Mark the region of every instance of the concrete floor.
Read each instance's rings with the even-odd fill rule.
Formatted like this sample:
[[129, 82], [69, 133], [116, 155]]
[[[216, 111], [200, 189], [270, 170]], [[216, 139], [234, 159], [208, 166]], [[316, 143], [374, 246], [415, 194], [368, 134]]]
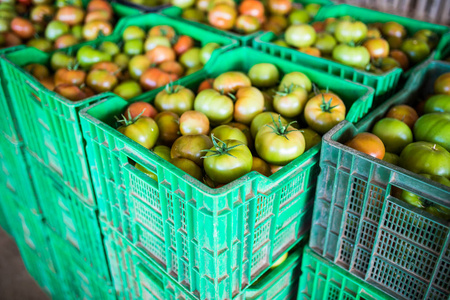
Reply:
[[0, 300], [48, 300], [49, 298], [39, 287], [26, 270], [17, 247], [13, 239], [9, 236], [0, 227]]

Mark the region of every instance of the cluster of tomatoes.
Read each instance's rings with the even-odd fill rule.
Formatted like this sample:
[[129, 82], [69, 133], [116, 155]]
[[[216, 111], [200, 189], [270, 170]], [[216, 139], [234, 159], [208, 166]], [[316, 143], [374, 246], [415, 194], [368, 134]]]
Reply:
[[[372, 129], [372, 133], [360, 133], [345, 144], [350, 147], [375, 157], [399, 166], [450, 187], [450, 81], [450, 73], [444, 73], [434, 83], [434, 94], [425, 101], [419, 102], [415, 109], [407, 105], [400, 105], [392, 107], [384, 118], [375, 123]], [[400, 198], [437, 216], [446, 219], [450, 219], [450, 209], [434, 204], [412, 193], [403, 190], [399, 194]], [[418, 112], [423, 115], [420, 118]]]
[[161, 6], [162, 5], [168, 4], [171, 2], [168, 0], [125, 0], [126, 2], [130, 2], [135, 4], [144, 6], [149, 7]]
[[86, 45], [80, 48], [74, 56], [63, 52], [55, 52], [50, 59], [50, 63], [53, 75], [45, 65], [37, 64], [28, 64], [25, 68], [47, 88], [73, 101], [78, 101], [100, 93], [111, 91], [125, 99], [130, 99], [138, 96], [144, 92], [158, 88], [176, 80], [184, 75], [188, 75], [202, 68], [204, 63], [209, 60], [213, 51], [221, 46], [216, 43], [209, 43], [201, 48], [196, 46], [196, 41], [185, 35], [177, 35], [172, 27], [165, 25], [158, 25], [149, 29], [147, 33], [138, 26], [130, 26], [125, 29], [122, 36], [122, 40], [119, 44], [109, 41], [102, 42], [98, 47]]
[[243, 34], [247, 34], [255, 32], [259, 30], [272, 31], [280, 33], [287, 27], [289, 22], [294, 23], [303, 20], [309, 21], [320, 10], [320, 5], [316, 4], [310, 4], [306, 6], [304, 10], [300, 9], [295, 9], [291, 0], [270, 0], [266, 1], [254, 0], [245, 0], [237, 4], [232, 0], [172, 0], [173, 4], [184, 9], [182, 15], [183, 18], [190, 20], [209, 24], [219, 29], [226, 30], [231, 30]]
[[[286, 74], [280, 80], [280, 72], [274, 64], [261, 63], [253, 66], [247, 74], [236, 71], [225, 72], [214, 79], [206, 79], [199, 86], [196, 95], [191, 89], [177, 85], [168, 85], [156, 95], [153, 105], [145, 102], [133, 102], [123, 114], [118, 130], [125, 135], [186, 172], [195, 178], [213, 187], [219, 187], [232, 181], [253, 170], [268, 176], [298, 157], [306, 150], [320, 142], [320, 136], [345, 118], [346, 108], [342, 100], [334, 93], [327, 91], [312, 91], [314, 86], [306, 75], [300, 72], [293, 72]], [[156, 175], [139, 165], [135, 166], [157, 180]], [[300, 129], [300, 121], [305, 129]]]
[[0, 20], [0, 47], [10, 47], [25, 44], [47, 52], [52, 50], [65, 48], [79, 43], [84, 40], [95, 40], [100, 34], [106, 36], [111, 34], [113, 30], [113, 25], [114, 13], [110, 4], [105, 0], [94, 0], [90, 1], [85, 10], [82, 6], [81, 1], [73, 0], [69, 1], [65, 0], [57, 0], [55, 4], [52, 0], [5, 0], [0, 3], [0, 12], [2, 17]]
[[400, 67], [405, 70], [425, 60], [437, 45], [439, 41], [439, 35], [430, 30], [419, 30], [409, 37], [406, 28], [401, 24], [394, 22], [366, 24], [355, 20], [349, 16], [345, 16], [338, 19], [334, 18], [329, 18], [322, 22], [316, 22], [311, 25], [305, 24], [294, 24], [287, 29], [282, 39], [274, 41], [275, 44], [286, 47], [294, 47], [300, 51], [314, 56], [327, 58], [343, 64], [378, 74], [386, 72], [396, 67]]

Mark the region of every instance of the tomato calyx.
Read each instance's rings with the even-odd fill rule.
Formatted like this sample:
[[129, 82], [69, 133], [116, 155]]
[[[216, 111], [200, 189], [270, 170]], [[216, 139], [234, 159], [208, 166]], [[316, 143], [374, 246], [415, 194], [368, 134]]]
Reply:
[[264, 125], [272, 129], [274, 133], [280, 136], [282, 136], [288, 140], [287, 134], [294, 131], [297, 131], [297, 129], [290, 129], [288, 128], [292, 125], [291, 124], [297, 123], [297, 121], [293, 121], [285, 125], [284, 126], [281, 120], [281, 115], [278, 115], [278, 122], [274, 120], [273, 116], [271, 115], [272, 120], [272, 124], [269, 124], [271, 123]]
[[323, 112], [331, 113], [331, 111], [335, 108], [339, 106], [339, 104], [335, 105], [336, 106], [331, 106], [331, 103], [333, 99], [331, 97], [330, 99], [327, 103], [322, 93], [322, 104], [320, 106]]
[[140, 114], [133, 118], [131, 117], [131, 113], [128, 109], [128, 118], [126, 117], [122, 114], [121, 117], [123, 118], [118, 118], [116, 115], [115, 117], [117, 121], [120, 125], [120, 127], [125, 127], [133, 124], [137, 122], [139, 118], [143, 115], [146, 109], [144, 108]]
[[172, 82], [168, 84], [167, 84], [165, 88], [166, 91], [168, 95], [177, 93], [184, 87], [177, 85], [178, 86], [174, 86]]
[[228, 152], [231, 150], [237, 147], [244, 145], [245, 144], [240, 144], [229, 147], [226, 145], [227, 144], [212, 134], [211, 135], [213, 145], [215, 149], [213, 150], [209, 149], [201, 150], [201, 152], [212, 152], [212, 154], [203, 156], [200, 158], [204, 159], [209, 157], [225, 155], [236, 158], [235, 156]]
[[298, 85], [295, 85], [292, 83], [288, 86], [285, 85], [283, 90], [281, 91], [276, 91], [275, 93], [278, 95], [282, 96], [286, 96], [292, 93], [294, 89], [298, 87]]

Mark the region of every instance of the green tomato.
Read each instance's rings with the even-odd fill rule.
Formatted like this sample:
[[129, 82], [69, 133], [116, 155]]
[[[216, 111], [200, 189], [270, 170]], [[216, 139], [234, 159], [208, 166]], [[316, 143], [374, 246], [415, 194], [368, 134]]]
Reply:
[[213, 135], [217, 138], [223, 141], [226, 140], [236, 140], [246, 145], [248, 145], [247, 137], [246, 136], [240, 129], [227, 125], [220, 125], [212, 130], [211, 133]]
[[207, 136], [202, 134], [196, 135], [185, 135], [180, 137], [176, 139], [171, 148], [171, 158], [186, 158], [191, 160], [199, 166], [203, 166], [204, 160], [201, 158], [205, 155], [204, 150], [210, 149], [213, 145], [211, 138]]
[[311, 18], [314, 18], [317, 14], [321, 7], [321, 4], [311, 3], [307, 5], [306, 4], [305, 9], [309, 14]]
[[131, 120], [127, 121], [124, 125], [120, 126], [117, 130], [123, 134], [146, 148], [151, 149], [155, 144], [159, 136], [159, 129], [156, 123], [152, 118], [146, 117], [141, 117], [136, 120]]
[[398, 165], [400, 158], [397, 154], [386, 152], [385, 151], [385, 155], [383, 159], [383, 160], [389, 163], [396, 165]]
[[135, 39], [133, 40], [129, 40], [125, 41], [124, 48], [124, 53], [130, 56], [132, 56], [142, 54], [144, 46], [143, 41], [144, 40], [139, 39]]
[[[160, 145], [159, 146], [155, 146], [152, 150], [154, 153], [162, 158], [167, 161], [171, 161], [170, 152], [170, 148], [166, 146]], [[158, 181], [158, 179], [157, 175], [141, 165], [137, 163], [135, 165], [136, 168], [146, 174], [151, 178], [156, 181]]]
[[279, 72], [276, 66], [272, 64], [268, 63], [261, 63], [252, 66], [248, 73], [248, 75], [251, 81], [253, 86], [260, 88], [271, 87], [277, 84], [279, 80]]
[[278, 114], [273, 112], [265, 112], [258, 114], [252, 121], [250, 127], [250, 131], [253, 138], [255, 138], [258, 132], [261, 128], [267, 124], [269, 124], [279, 120], [279, 117], [281, 117], [281, 121], [283, 125], [286, 125], [288, 122], [282, 117]]
[[279, 85], [278, 90], [283, 92], [285, 88], [289, 88], [291, 85], [295, 87], [296, 86], [304, 88], [307, 92], [310, 92], [312, 88], [312, 84], [309, 78], [304, 74], [300, 72], [293, 72], [286, 74], [282, 79]]
[[189, 8], [184, 10], [183, 11], [181, 16], [184, 20], [185, 19], [197, 22], [203, 22], [205, 19], [205, 13], [200, 10], [193, 8]]
[[285, 33], [285, 39], [288, 44], [292, 46], [300, 48], [303, 47], [308, 47], [314, 44], [316, 37], [316, 33], [313, 27], [309, 25], [305, 24], [298, 25], [292, 25], [288, 27]]
[[343, 64], [354, 67], [358, 68], [363, 69], [369, 64], [370, 60], [370, 54], [366, 48], [362, 46], [354, 47], [349, 46], [344, 44], [340, 44], [333, 49], [332, 56], [334, 60]]
[[207, 89], [202, 91], [196, 96], [194, 104], [194, 109], [203, 113], [207, 116], [210, 121], [212, 125], [224, 124], [229, 122], [233, 119], [234, 105], [232, 100], [229, 96], [224, 95], [213, 89]]
[[121, 83], [114, 88], [113, 93], [114, 93], [123, 98], [126, 100], [128, 100], [138, 96], [142, 93], [142, 89], [140, 85], [136, 81], [130, 80]]
[[439, 95], [435, 95], [431, 97], [426, 101], [424, 109], [424, 113], [426, 114], [436, 112], [445, 112], [450, 113], [450, 95], [441, 94]]
[[281, 40], [277, 40], [273, 42], [273, 44], [284, 47], [289, 47], [289, 45], [285, 42], [287, 41]]
[[203, 173], [200, 167], [194, 162], [188, 159], [184, 158], [175, 158], [171, 160], [171, 163], [175, 166], [179, 168], [193, 177], [200, 181], [202, 181], [203, 177]]
[[79, 40], [83, 40], [83, 29], [82, 25], [76, 25], [71, 28], [71, 33]]
[[48, 52], [52, 50], [53, 47], [51, 42], [48, 40], [43, 38], [39, 38], [37, 39], [32, 39], [28, 41], [27, 46], [32, 47], [34, 47], [44, 52]]
[[82, 68], [87, 69], [88, 69], [94, 64], [98, 62], [111, 61], [113, 57], [109, 54], [95, 49], [91, 46], [86, 45], [80, 48], [77, 53], [77, 60]]
[[99, 46], [99, 50], [106, 53], [111, 54], [109, 55], [114, 56], [120, 53], [120, 49], [118, 45], [115, 43], [109, 41], [105, 41]]
[[187, 68], [191, 68], [201, 66], [200, 55], [201, 49], [197, 47], [193, 47], [185, 52], [180, 56], [179, 61], [183, 66]]
[[70, 66], [75, 64], [76, 59], [73, 57], [62, 52], [56, 52], [52, 54], [50, 62], [52, 69], [56, 71], [57, 70], [63, 68], [67, 68]]
[[175, 113], [180, 116], [185, 112], [193, 109], [194, 103], [194, 99], [195, 95], [190, 89], [180, 86], [166, 86], [166, 88], [158, 93], [155, 98], [154, 103], [155, 107], [159, 112], [164, 111], [171, 111]]
[[439, 42], [439, 35], [436, 33], [430, 30], [426, 29], [423, 29], [416, 32], [413, 37], [417, 39], [421, 40], [427, 43], [430, 49], [434, 49], [437, 45]]
[[417, 120], [414, 126], [414, 136], [417, 141], [426, 141], [432, 143], [436, 143], [450, 151], [450, 113], [430, 113], [425, 115], [424, 115]]
[[122, 35], [122, 39], [125, 41], [139, 39], [143, 40], [144, 39], [146, 35], [144, 30], [137, 26], [128, 26], [124, 31]]
[[276, 112], [278, 112], [282, 116], [286, 118], [291, 118], [296, 117], [302, 113], [308, 100], [308, 93], [304, 88], [300, 87], [289, 86], [283, 91], [279, 92], [274, 96], [273, 101], [273, 106]]
[[393, 153], [398, 154], [409, 144], [413, 142], [413, 135], [411, 130], [409, 126], [403, 122], [397, 119], [391, 118], [383, 118], [376, 123], [372, 129], [372, 133], [379, 137], [385, 146], [385, 151]]
[[214, 182], [226, 184], [245, 175], [251, 171], [253, 161], [253, 157], [248, 147], [240, 141], [235, 140], [215, 141], [214, 146], [205, 154], [204, 163], [204, 168], [206, 173]]
[[290, 24], [294, 25], [303, 24], [308, 24], [310, 21], [310, 17], [309, 13], [306, 10], [298, 9], [293, 11], [289, 14], [289, 20]]
[[163, 46], [171, 48], [171, 44], [169, 39], [167, 37], [163, 36], [151, 36], [151, 37], [146, 38], [144, 46], [146, 52], [147, 51], [151, 50], [157, 46]]
[[200, 53], [200, 62], [204, 65], [209, 61], [214, 50], [220, 48], [220, 45], [216, 43], [209, 43], [207, 44], [201, 48]]
[[54, 41], [59, 37], [67, 33], [69, 33], [70, 29], [69, 25], [63, 22], [55, 20], [52, 20], [47, 26], [45, 30], [45, 35], [46, 39], [53, 41]]
[[113, 58], [113, 62], [121, 69], [127, 69], [128, 65], [129, 65], [130, 59], [128, 55], [121, 53], [117, 53]]
[[411, 38], [410, 39], [406, 39], [402, 44], [401, 46], [401, 50], [406, 54], [411, 61], [412, 63], [416, 64], [421, 62], [427, 58], [430, 53], [430, 49], [427, 43], [422, 40]]
[[335, 36], [338, 41], [342, 43], [357, 43], [362, 41], [366, 38], [368, 30], [366, 25], [359, 21], [354, 22], [348, 21], [340, 21], [337, 25], [335, 29]]
[[202, 69], [203, 67], [202, 65], [198, 65], [187, 69], [184, 75], [187, 76], [196, 72]]
[[176, 6], [180, 8], [185, 9], [194, 6], [195, 2], [195, 0], [170, 0], [170, 3], [174, 6]]
[[314, 47], [315, 47], [320, 50], [320, 52], [327, 55], [332, 53], [333, 50], [337, 43], [334, 37], [330, 34], [326, 32], [322, 32], [317, 35], [316, 43], [315, 41]]
[[321, 142], [321, 137], [318, 133], [313, 130], [309, 128], [304, 128], [306, 129], [299, 129], [299, 130], [303, 135], [305, 139], [305, 151], [306, 151], [313, 147]]
[[426, 174], [443, 176], [449, 178], [450, 176], [450, 153], [440, 145], [427, 142], [419, 141], [410, 144], [404, 148], [400, 156], [399, 165], [404, 168], [415, 173], [424, 173]]

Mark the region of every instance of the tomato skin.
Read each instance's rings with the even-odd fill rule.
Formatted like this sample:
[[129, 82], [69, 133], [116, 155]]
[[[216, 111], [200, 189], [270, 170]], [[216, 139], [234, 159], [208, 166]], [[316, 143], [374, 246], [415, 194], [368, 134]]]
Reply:
[[213, 89], [214, 78], [208, 78], [201, 82], [198, 88], [197, 93], [198, 95], [201, 91], [209, 89]]
[[131, 25], [133, 26], [129, 26], [123, 31], [122, 35], [122, 39], [125, 41], [139, 39], [141, 40], [145, 38], [145, 31], [139, 27], [137, 26]]
[[71, 84], [60, 84], [54, 88], [54, 91], [60, 95], [72, 101], [79, 101], [89, 97], [90, 96], [86, 91], [81, 89], [79, 86]]
[[316, 40], [317, 36], [315, 31], [313, 27], [307, 24], [301, 24], [299, 25], [292, 25], [288, 27], [285, 33], [285, 37], [286, 41], [289, 45], [294, 46], [298, 48], [303, 47], [308, 47], [314, 44]]
[[166, 61], [173, 61], [176, 59], [176, 55], [174, 50], [172, 48], [158, 45], [145, 53], [146, 57], [149, 59], [152, 64], [159, 64]]
[[379, 159], [383, 159], [385, 155], [385, 148], [383, 142], [375, 135], [371, 133], [364, 132], [356, 135], [352, 139], [344, 144], [349, 147]]
[[327, 54], [331, 54], [333, 50], [337, 43], [335, 39], [331, 34], [324, 32], [317, 34], [317, 38], [313, 46], [320, 50], [321, 53]]
[[35, 30], [32, 24], [29, 20], [23, 18], [17, 17], [15, 17], [11, 22], [10, 27], [11, 25], [11, 30], [20, 38], [24, 39], [28, 39], [32, 38], [35, 33]]
[[194, 46], [194, 41], [190, 36], [184, 35], [180, 35], [182, 36], [179, 36], [177, 41], [174, 45], [173, 48], [175, 52], [178, 56], [184, 53], [188, 50]]
[[[157, 46], [164, 46], [170, 48], [171, 48], [171, 44], [169, 39], [167, 37], [159, 36], [153, 36], [147, 38], [144, 43], [144, 48], [146, 52], [151, 50], [155, 48]], [[174, 47], [175, 52], [177, 51]]]
[[94, 20], [84, 25], [83, 30], [83, 35], [84, 39], [88, 41], [93, 40], [97, 38], [100, 32], [105, 36], [112, 34], [113, 30], [113, 29], [112, 25], [108, 22], [100, 20]]
[[223, 73], [216, 78], [213, 85], [214, 89], [225, 94], [231, 93], [235, 93], [239, 88], [244, 87], [251, 87], [251, 81], [245, 74], [241, 72], [232, 71]]
[[87, 76], [86, 81], [87, 85], [91, 88], [97, 93], [100, 93], [109, 91], [113, 90], [116, 85], [117, 85], [118, 81], [117, 77], [113, 75], [109, 72], [105, 70], [92, 70]]
[[439, 76], [434, 83], [434, 90], [436, 94], [443, 94], [450, 95], [450, 72], [446, 73], [445, 73]]
[[176, 36], [176, 32], [175, 31], [171, 26], [165, 25], [159, 25], [151, 28], [148, 33], [148, 36], [152, 37], [153, 36], [161, 36], [166, 37], [170, 40], [174, 38]]
[[279, 165], [285, 165], [301, 155], [305, 150], [305, 140], [302, 133], [298, 130], [291, 126], [281, 125], [287, 133], [281, 134], [274, 129], [278, 120], [274, 122], [270, 123], [260, 129], [257, 134], [255, 140], [255, 149], [260, 157], [270, 164]]
[[168, 111], [158, 113], [155, 117], [155, 121], [160, 129], [160, 134], [159, 139], [166, 145], [172, 145], [176, 139], [180, 136], [179, 127], [179, 116], [175, 113]]
[[289, 88], [291, 85], [295, 87], [296, 86], [304, 88], [307, 92], [310, 92], [312, 88], [312, 84], [309, 78], [304, 74], [300, 72], [292, 72], [285, 75], [284, 76], [281, 81], [278, 88], [279, 91], [283, 91], [285, 88]]
[[402, 39], [406, 37], [407, 33], [405, 27], [404, 28], [401, 24], [394, 22], [387, 22], [383, 24], [381, 29], [384, 36], [391, 37], [396, 37]]
[[413, 128], [415, 123], [419, 117], [418, 116], [417, 112], [411, 106], [405, 105], [396, 105], [390, 109], [386, 115], [387, 118], [394, 118], [399, 120], [403, 122], [408, 125], [412, 130]]
[[194, 99], [195, 95], [190, 89], [180, 86], [173, 86], [171, 87], [167, 86], [166, 88], [158, 93], [155, 98], [154, 104], [158, 111], [171, 111], [175, 113], [180, 116], [185, 112], [193, 109], [194, 105]]
[[57, 49], [61, 49], [78, 44], [80, 41], [74, 35], [70, 34], [66, 34], [57, 38], [54, 43], [54, 48]]
[[126, 136], [148, 149], [153, 148], [159, 136], [159, 130], [158, 126], [155, 121], [151, 118], [145, 117], [140, 117], [136, 122], [126, 125], [120, 126], [117, 130]]
[[389, 45], [386, 40], [385, 40], [381, 38], [378, 38], [374, 39], [370, 39], [366, 41], [363, 45], [364, 47], [368, 49], [371, 58], [383, 58], [388, 56], [389, 52]]
[[423, 29], [418, 31], [414, 34], [414, 38], [421, 40], [427, 43], [430, 49], [434, 49], [437, 45], [439, 42], [439, 35], [431, 30]]
[[203, 113], [207, 116], [213, 125], [222, 124], [227, 123], [231, 121], [233, 117], [234, 107], [233, 101], [226, 95], [222, 95], [215, 90], [211, 89], [207, 89], [200, 92], [195, 99], [194, 105], [194, 109]]
[[384, 156], [383, 160], [389, 163], [396, 165], [398, 165], [400, 157], [396, 154], [388, 152], [385, 152], [385, 156]]
[[358, 68], [365, 68], [370, 61], [370, 53], [366, 48], [361, 46], [357, 47], [352, 47], [344, 44], [340, 44], [333, 49], [332, 55], [333, 59], [343, 64]]
[[254, 117], [263, 111], [264, 107], [264, 98], [261, 92], [257, 88], [253, 87], [242, 87], [237, 91], [236, 96], [237, 99], [234, 105], [234, 119], [238, 122], [245, 124], [250, 124]]
[[335, 36], [337, 40], [342, 43], [351, 43], [349, 42], [357, 43], [362, 41], [366, 38], [368, 29], [366, 25], [359, 21], [354, 22], [348, 21], [340, 21], [337, 25], [335, 29]]
[[24, 67], [24, 69], [28, 71], [31, 75], [39, 80], [41, 80], [50, 76], [50, 72], [46, 66], [44, 65], [33, 63]]
[[430, 53], [430, 49], [427, 43], [421, 40], [411, 38], [404, 41], [401, 46], [401, 50], [406, 54], [411, 62], [415, 64], [421, 62], [427, 58]]
[[60, 8], [59, 8], [56, 14], [55, 19], [59, 21], [63, 22], [71, 26], [77, 25], [82, 23], [85, 14], [83, 9], [80, 8], [75, 6], [65, 6]]
[[261, 28], [261, 24], [259, 22], [257, 18], [249, 15], [241, 15], [237, 17], [235, 25], [236, 31], [241, 32], [244, 34], [247, 34], [252, 33], [257, 31]]
[[267, 177], [270, 177], [272, 174], [270, 166], [265, 161], [260, 158], [256, 157], [253, 157], [253, 159], [251, 171], [255, 171]]
[[259, 63], [261, 64], [256, 64], [252, 66], [248, 73], [248, 77], [250, 78], [252, 85], [259, 88], [270, 87], [276, 85], [279, 80], [279, 72], [276, 66], [272, 64], [268, 63]]
[[188, 159], [184, 158], [172, 158], [170, 162], [174, 165], [190, 175], [200, 181], [202, 181], [203, 177], [203, 173], [200, 167], [194, 162]]
[[179, 63], [176, 61], [167, 61], [158, 65], [158, 68], [165, 72], [169, 74], [174, 74], [178, 77], [182, 77], [185, 71], [184, 67]]
[[277, 112], [286, 118], [292, 118], [300, 115], [303, 111], [308, 100], [308, 94], [304, 88], [300, 87], [295, 87], [293, 88], [287, 88], [284, 93], [278, 92], [275, 96], [273, 100], [273, 106], [276, 112]]
[[225, 4], [218, 4], [208, 12], [208, 20], [210, 24], [217, 28], [224, 30], [228, 30], [232, 29], [235, 24], [237, 15], [235, 8], [229, 5]]
[[[140, 102], [135, 102], [129, 105], [126, 110], [124, 114], [127, 119], [131, 120], [135, 118], [139, 115], [143, 116], [144, 117], [155, 118], [158, 113], [156, 110], [150, 103], [139, 101]], [[158, 127], [160, 127], [159, 125], [158, 123]]]
[[208, 135], [210, 127], [209, 120], [202, 112], [191, 110], [192, 111], [187, 111], [182, 114], [179, 120], [180, 131], [182, 135], [190, 135], [203, 134]]
[[188, 50], [179, 57], [179, 60], [182, 65], [187, 68], [187, 69], [201, 66], [200, 55], [201, 49], [197, 47], [194, 47]]
[[399, 165], [404, 168], [415, 173], [424, 173], [426, 174], [443, 176], [449, 178], [450, 176], [450, 153], [441, 146], [440, 145], [427, 142], [419, 141], [410, 144], [404, 148], [400, 156], [400, 160]]
[[95, 49], [90, 46], [83, 46], [83, 47], [79, 49], [76, 56], [77, 56], [77, 60], [82, 68], [84, 69], [88, 69], [94, 64], [99, 62], [110, 61], [112, 60], [112, 56], [109, 54]]
[[232, 127], [233, 126], [227, 125], [220, 125], [212, 130], [211, 133], [213, 135], [219, 139], [223, 141], [228, 140], [236, 140], [246, 145], [248, 145], [248, 141], [246, 136], [240, 129]]
[[242, 15], [246, 15], [256, 17], [260, 24], [264, 22], [265, 18], [265, 11], [264, 6], [261, 1], [253, 0], [246, 0], [242, 2], [241, 2], [238, 8], [239, 13]]
[[171, 158], [186, 158], [191, 160], [199, 166], [203, 166], [203, 159], [200, 157], [204, 156], [204, 152], [201, 150], [206, 150], [212, 148], [213, 144], [211, 140], [208, 136], [200, 134], [201, 135], [188, 135], [179, 137], [173, 144], [171, 148]]
[[430, 113], [425, 115], [424, 115], [418, 119], [414, 126], [414, 136], [417, 141], [426, 141], [432, 143], [436, 143], [450, 151], [450, 113]]
[[252, 121], [250, 127], [250, 131], [253, 138], [255, 138], [258, 132], [261, 128], [267, 124], [272, 123], [274, 120], [277, 121], [279, 120], [279, 116], [281, 117], [281, 121], [283, 125], [286, 125], [288, 122], [282, 117], [278, 114], [273, 112], [265, 112], [258, 114]]
[[214, 155], [214, 151], [218, 148], [215, 146], [209, 149], [211, 151], [206, 152], [204, 160], [204, 168], [206, 173], [214, 182], [226, 184], [241, 177], [251, 171], [253, 159], [251, 152], [247, 146], [239, 141], [233, 140], [226, 140], [222, 142], [218, 141], [219, 146], [225, 145], [227, 147], [236, 147], [227, 151], [227, 154]]
[[209, 61], [211, 57], [214, 50], [219, 48], [222, 47], [218, 44], [213, 42], [211, 43], [209, 43], [203, 46], [200, 51], [200, 62], [204, 65]]
[[437, 112], [445, 112], [450, 113], [450, 95], [440, 94], [432, 96], [428, 99], [427, 100], [425, 104], [424, 111], [425, 114]]
[[385, 150], [392, 153], [396, 154], [400, 154], [404, 147], [413, 142], [413, 137], [411, 129], [408, 125], [401, 121], [397, 119], [391, 118], [383, 118], [376, 123], [372, 129], [372, 133], [379, 137], [382, 141], [385, 146]]
[[69, 84], [80, 85], [84, 83], [86, 78], [86, 72], [82, 70], [71, 70], [63, 68], [56, 70], [54, 82], [55, 81], [56, 86], [64, 83]]
[[[251, 134], [250, 129], [248, 126], [241, 123], [233, 122], [226, 124], [227, 125], [240, 130], [245, 135], [247, 143], [246, 145], [248, 146], [251, 151], [253, 151], [253, 139]], [[235, 139], [237, 138], [232, 138]], [[238, 138], [237, 140], [239, 140]]]
[[344, 103], [337, 95], [330, 93], [326, 93], [317, 95], [309, 100], [306, 104], [304, 112], [305, 118], [306, 121], [311, 128], [320, 134], [323, 134], [327, 132], [333, 127], [343, 120], [345, 119], [346, 112], [346, 108]]
[[306, 129], [301, 129], [299, 130], [303, 135], [305, 139], [305, 151], [306, 151], [313, 147], [321, 142], [321, 137], [318, 133], [313, 130], [309, 128], [304, 128]]
[[409, 67], [409, 60], [406, 54], [400, 50], [392, 50], [389, 55], [397, 61], [398, 61], [401, 67], [404, 71], [408, 69]]
[[146, 70], [145, 70], [140, 77], [139, 82], [140, 80], [140, 84], [144, 90], [152, 90], [169, 84], [177, 79], [177, 77], [175, 74], [171, 74], [164, 72], [157, 68], [151, 68]]
[[144, 55], [136, 55], [129, 60], [128, 66], [128, 70], [132, 78], [138, 80], [142, 75], [151, 65], [151, 63], [149, 59]]
[[284, 15], [290, 12], [292, 8], [292, 1], [290, 0], [269, 0], [268, 4], [269, 10], [272, 13], [276, 15]]

